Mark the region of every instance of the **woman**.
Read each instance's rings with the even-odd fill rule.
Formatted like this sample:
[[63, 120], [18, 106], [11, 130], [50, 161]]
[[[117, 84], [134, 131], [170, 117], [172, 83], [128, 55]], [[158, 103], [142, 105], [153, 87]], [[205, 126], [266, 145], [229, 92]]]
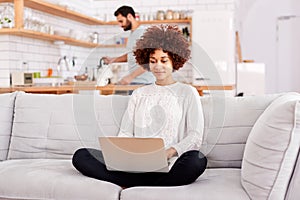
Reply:
[[156, 79], [156, 83], [136, 89], [133, 93], [129, 101], [127, 110], [124, 114], [120, 129], [119, 136], [126, 137], [158, 137], [163, 138], [168, 159], [174, 158], [178, 157], [168, 173], [149, 172], [145, 173], [133, 173], [117, 171], [108, 171], [103, 161], [103, 157], [101, 151], [93, 149], [80, 149], [76, 151], [73, 157], [73, 166], [83, 174], [87, 176], [117, 184], [123, 187], [142, 186], [176, 186], [189, 184], [195, 181], [204, 171], [206, 167], [207, 161], [206, 157], [198, 150], [202, 142], [204, 123], [202, 109], [198, 93], [192, 86], [176, 82], [173, 77], [172, 73], [181, 68], [190, 56], [189, 44], [176, 26], [162, 25], [149, 27], [142, 37], [137, 42], [134, 53], [137, 63], [146, 69], [152, 72]]

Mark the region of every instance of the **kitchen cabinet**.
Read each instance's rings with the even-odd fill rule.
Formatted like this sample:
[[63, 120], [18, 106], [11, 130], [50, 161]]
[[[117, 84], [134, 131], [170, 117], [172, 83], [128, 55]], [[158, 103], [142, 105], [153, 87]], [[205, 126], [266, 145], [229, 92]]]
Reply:
[[[14, 8], [15, 24], [14, 28], [4, 28], [0, 29], [0, 34], [14, 35], [32, 38], [50, 41], [63, 41], [67, 44], [91, 48], [98, 47], [102, 48], [109, 47], [125, 47], [125, 45], [114, 44], [110, 45], [95, 44], [95, 43], [79, 40], [69, 37], [51, 34], [30, 30], [24, 28], [24, 8], [26, 7], [46, 13], [56, 16], [62, 17], [68, 19], [92, 26], [95, 25], [110, 25], [114, 26], [118, 25], [116, 21], [107, 22], [99, 20], [95, 18], [87, 16], [75, 11], [73, 11], [64, 7], [60, 6], [40, 0], [0, 0], [0, 3], [14, 3]], [[160, 23], [167, 24], [165, 23], [180, 24], [188, 24], [190, 28], [190, 35], [191, 33], [192, 23], [192, 19], [186, 19], [182, 20], [162, 20], [142, 21], [139, 23], [144, 24], [156, 24]]]

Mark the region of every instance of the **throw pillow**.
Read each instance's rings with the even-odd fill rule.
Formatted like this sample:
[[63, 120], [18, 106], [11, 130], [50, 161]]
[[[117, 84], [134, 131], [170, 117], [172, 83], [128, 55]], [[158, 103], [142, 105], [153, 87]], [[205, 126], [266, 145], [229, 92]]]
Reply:
[[300, 98], [300, 94], [296, 93], [288, 93], [274, 100], [257, 120], [252, 129], [247, 140], [242, 163], [241, 178], [241, 183], [251, 199], [284, 199], [293, 170], [295, 165], [300, 144], [300, 106], [299, 102]]

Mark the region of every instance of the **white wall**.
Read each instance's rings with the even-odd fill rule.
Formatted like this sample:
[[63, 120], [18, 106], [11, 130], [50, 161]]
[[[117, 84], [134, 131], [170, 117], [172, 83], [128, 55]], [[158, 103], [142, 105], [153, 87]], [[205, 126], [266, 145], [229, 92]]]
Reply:
[[262, 1], [252, 0], [241, 0], [238, 7], [238, 20], [239, 28], [241, 39], [241, 43], [243, 59], [252, 59], [256, 62], [261, 62], [266, 64], [266, 93], [274, 93], [279, 91], [276, 84], [278, 80], [277, 77], [279, 76], [277, 68], [276, 57], [277, 50], [276, 43], [276, 28], [277, 18], [281, 16], [300, 15], [300, 0], [266, 0]]

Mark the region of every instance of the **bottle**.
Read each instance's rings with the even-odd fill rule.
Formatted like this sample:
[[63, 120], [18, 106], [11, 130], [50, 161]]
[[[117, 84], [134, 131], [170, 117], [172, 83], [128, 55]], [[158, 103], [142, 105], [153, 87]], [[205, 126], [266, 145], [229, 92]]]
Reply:
[[157, 13], [156, 19], [159, 20], [164, 20], [165, 19], [165, 15], [164, 11], [160, 10], [158, 10]]
[[173, 11], [171, 10], [167, 10], [165, 15], [167, 20], [172, 20], [173, 18]]
[[23, 62], [22, 65], [22, 71], [24, 72], [28, 72], [29, 71], [29, 67], [27, 62]]
[[99, 33], [97, 32], [93, 32], [92, 41], [94, 44], [98, 44], [99, 42]]

